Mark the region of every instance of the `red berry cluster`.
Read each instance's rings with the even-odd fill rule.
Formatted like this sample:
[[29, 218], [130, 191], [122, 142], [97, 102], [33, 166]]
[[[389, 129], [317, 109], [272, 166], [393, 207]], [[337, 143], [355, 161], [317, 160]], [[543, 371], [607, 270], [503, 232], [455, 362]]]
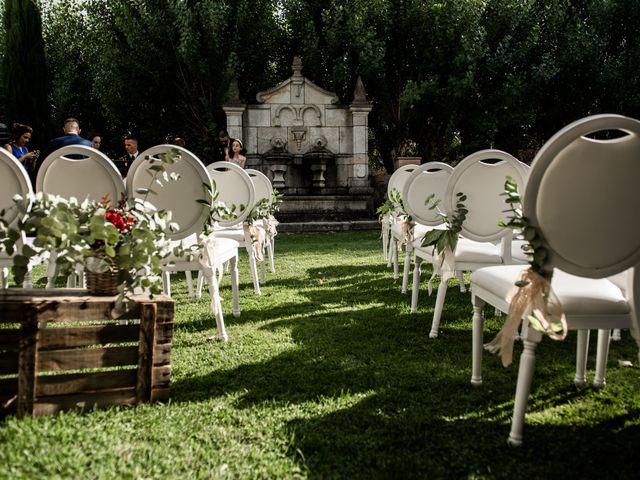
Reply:
[[119, 212], [115, 210], [109, 210], [105, 213], [104, 217], [117, 228], [119, 232], [123, 233], [129, 231], [135, 223], [135, 218], [129, 215], [124, 215]]

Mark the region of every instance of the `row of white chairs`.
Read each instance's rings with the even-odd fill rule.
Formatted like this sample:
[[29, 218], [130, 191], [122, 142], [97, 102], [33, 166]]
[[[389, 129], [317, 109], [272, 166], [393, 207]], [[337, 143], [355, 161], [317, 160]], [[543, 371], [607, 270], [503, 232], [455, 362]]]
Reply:
[[[423, 202], [432, 193], [442, 198], [444, 211], [451, 216], [459, 191], [466, 195], [465, 207], [469, 210], [455, 254], [444, 266], [434, 265], [442, 277], [438, 291], [430, 335], [437, 336], [448, 279], [457, 271], [470, 270], [473, 313], [471, 384], [477, 386], [482, 384], [481, 368], [483, 352], [483, 307], [487, 302], [503, 313], [509, 312], [515, 284], [525, 267], [519, 264], [527, 261], [520, 251], [520, 245], [510, 245], [512, 238], [510, 230], [499, 226], [497, 221], [505, 219], [507, 206], [502, 195], [506, 175], [510, 176], [517, 182], [523, 201], [524, 215], [541, 236], [548, 254], [544, 267], [554, 270], [551, 287], [563, 308], [568, 330], [578, 330], [575, 384], [584, 386], [589, 329], [599, 329], [594, 386], [604, 386], [610, 336], [612, 329], [631, 329], [637, 336], [640, 289], [638, 266], [640, 259], [640, 225], [634, 215], [640, 205], [640, 195], [635, 183], [640, 173], [640, 121], [616, 115], [597, 115], [579, 120], [562, 129], [547, 142], [538, 153], [529, 171], [507, 153], [491, 150], [478, 152], [466, 158], [453, 170], [436, 163], [413, 167], [401, 184], [404, 210], [422, 229], [437, 227], [433, 212]], [[528, 325], [528, 310], [521, 320], [524, 350], [521, 356], [509, 443], [516, 446], [522, 443], [525, 413], [535, 365], [535, 348], [544, 335]], [[421, 262], [426, 259], [435, 263], [431, 247], [422, 247], [420, 234], [415, 226], [413, 242], [407, 250], [416, 253], [411, 311], [416, 309]], [[504, 364], [510, 363], [510, 350], [519, 325], [515, 324], [500, 337]], [[436, 172], [449, 178], [438, 183]], [[393, 225], [388, 230], [393, 242]], [[398, 249], [386, 247], [387, 254]]]
[[[207, 198], [207, 190], [218, 191], [218, 200], [226, 204], [243, 205], [244, 209], [236, 212], [238, 216], [231, 220], [220, 219], [214, 235], [205, 242], [207, 247], [204, 261], [191, 262], [184, 259], [170, 258], [164, 265], [163, 282], [165, 293], [171, 294], [169, 274], [174, 271], [185, 271], [190, 296], [194, 295], [190, 272], [197, 269], [208, 281], [220, 339], [227, 340], [220, 302], [218, 279], [225, 265], [232, 270], [233, 315], [239, 315], [237, 276], [238, 246], [243, 243], [249, 254], [249, 262], [255, 293], [260, 295], [260, 282], [257, 271], [256, 257], [262, 259], [262, 283], [265, 279], [265, 256], [269, 258], [271, 272], [275, 271], [273, 243], [276, 232], [272, 225], [257, 225], [262, 232], [264, 252], [257, 251], [243, 224], [255, 204], [264, 197], [271, 203], [273, 189], [267, 177], [257, 170], [246, 171], [229, 162], [217, 162], [206, 167], [194, 154], [183, 148], [172, 145], [159, 145], [144, 151], [131, 166], [125, 183], [112, 161], [99, 151], [83, 146], [70, 146], [61, 148], [47, 157], [40, 168], [36, 181], [36, 190], [66, 198], [88, 199], [98, 201], [106, 196], [115, 203], [125, 194], [131, 200], [145, 196], [139, 189], [149, 187], [150, 176], [147, 169], [159, 156], [173, 149], [179, 152], [179, 161], [166, 166], [167, 174], [178, 174], [180, 180], [152, 186], [155, 193], [145, 198], [155, 208], [170, 210], [179, 230], [167, 233], [172, 242], [195, 245], [210, 214], [210, 207], [196, 200]], [[31, 184], [19, 162], [9, 153], [2, 150], [2, 171], [0, 206], [9, 207], [15, 194], [25, 195], [32, 192]], [[0, 257], [2, 269], [2, 285], [6, 286], [6, 270], [12, 259], [6, 256]], [[53, 287], [55, 276], [55, 260], [49, 262], [47, 287]], [[7, 219], [12, 223], [18, 219]], [[68, 286], [76, 286], [72, 281]]]

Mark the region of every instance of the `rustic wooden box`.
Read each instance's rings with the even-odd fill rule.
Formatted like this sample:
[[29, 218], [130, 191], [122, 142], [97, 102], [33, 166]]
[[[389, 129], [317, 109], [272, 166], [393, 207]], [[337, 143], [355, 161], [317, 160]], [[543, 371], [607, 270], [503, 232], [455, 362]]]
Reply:
[[80, 289], [44, 290], [0, 289], [0, 417], [12, 413], [18, 416], [51, 414], [62, 410], [79, 409], [83, 410], [114, 405], [135, 405], [139, 403], [168, 399], [171, 370], [170, 359], [173, 333], [174, 301], [167, 296], [157, 296], [152, 300], [145, 297], [136, 298], [125, 314], [112, 318], [115, 297], [95, 297]]

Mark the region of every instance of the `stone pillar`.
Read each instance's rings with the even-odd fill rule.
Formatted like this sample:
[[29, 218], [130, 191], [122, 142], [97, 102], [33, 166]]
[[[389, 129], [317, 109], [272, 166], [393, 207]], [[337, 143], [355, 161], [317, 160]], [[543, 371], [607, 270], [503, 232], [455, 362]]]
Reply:
[[349, 109], [352, 115], [353, 143], [353, 151], [352, 170], [349, 176], [349, 187], [356, 190], [368, 186], [368, 115], [372, 108], [366, 97], [366, 93], [361, 78], [358, 76], [354, 93], [354, 99]]
[[226, 115], [227, 121], [227, 130], [231, 138], [240, 138], [244, 143], [243, 136], [243, 116], [245, 109], [245, 105], [236, 105], [232, 106], [228, 105], [224, 105], [223, 109]]

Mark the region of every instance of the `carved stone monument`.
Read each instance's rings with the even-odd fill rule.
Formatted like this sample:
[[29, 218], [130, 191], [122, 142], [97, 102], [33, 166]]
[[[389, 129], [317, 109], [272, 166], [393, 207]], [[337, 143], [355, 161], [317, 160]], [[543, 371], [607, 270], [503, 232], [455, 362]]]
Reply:
[[293, 75], [273, 88], [257, 93], [257, 104], [243, 105], [230, 88], [232, 100], [223, 107], [227, 117], [227, 129], [232, 137], [242, 139], [246, 150], [247, 167], [260, 170], [270, 178], [275, 188], [285, 195], [278, 219], [282, 222], [293, 221], [337, 221], [370, 218], [373, 210], [372, 193], [368, 177], [368, 115], [372, 108], [367, 99], [361, 79], [357, 80], [351, 105], [341, 106], [336, 95], [321, 88], [303, 76], [301, 58], [295, 57], [292, 65]]

